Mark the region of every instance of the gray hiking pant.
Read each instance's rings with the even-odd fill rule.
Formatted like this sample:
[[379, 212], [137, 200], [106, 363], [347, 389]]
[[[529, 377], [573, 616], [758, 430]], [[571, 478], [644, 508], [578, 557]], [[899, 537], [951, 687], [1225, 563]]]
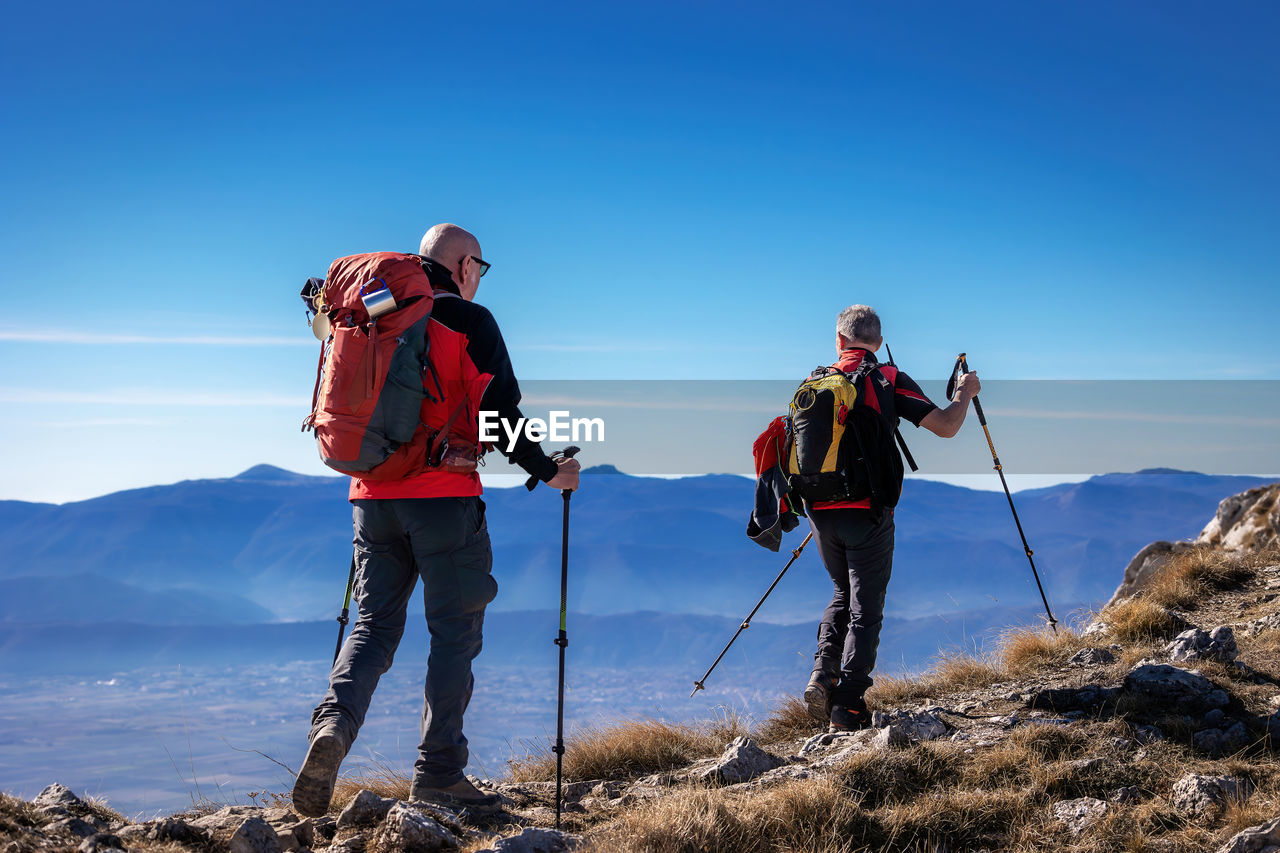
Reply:
[[355, 500], [353, 514], [357, 568], [354, 593], [358, 609], [356, 622], [331, 672], [328, 691], [312, 716], [312, 736], [323, 726], [336, 722], [349, 745], [356, 739], [379, 679], [390, 667], [405, 626], [407, 605], [419, 576], [423, 582], [423, 601], [430, 638], [419, 751], [414, 780], [419, 786], [442, 787], [461, 781], [468, 758], [467, 740], [463, 734], [463, 716], [474, 688], [471, 663], [481, 650], [484, 609], [496, 596], [497, 584], [491, 575], [492, 555], [482, 500], [477, 497], [446, 497], [442, 498]]
[[891, 573], [895, 530], [892, 514], [886, 511], [878, 522], [872, 510], [847, 508], [809, 511], [809, 517], [822, 560], [833, 581], [834, 593], [818, 627], [815, 668], [840, 679], [831, 696], [834, 704], [847, 705], [857, 701], [872, 685], [871, 673], [875, 664], [887, 588]]

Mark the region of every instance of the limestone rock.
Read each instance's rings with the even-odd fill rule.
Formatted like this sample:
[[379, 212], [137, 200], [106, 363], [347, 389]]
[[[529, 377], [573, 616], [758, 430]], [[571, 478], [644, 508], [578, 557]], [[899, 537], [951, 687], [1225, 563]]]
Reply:
[[1130, 804], [1138, 802], [1142, 799], [1142, 790], [1135, 786], [1125, 786], [1111, 791], [1108, 796], [1109, 801], [1121, 804]]
[[1086, 829], [1105, 815], [1108, 809], [1108, 805], [1105, 801], [1090, 797], [1086, 797], [1055, 803], [1052, 808], [1055, 817], [1064, 823], [1073, 834], [1078, 834]]
[[900, 726], [890, 725], [874, 730], [875, 734], [869, 743], [872, 749], [884, 750], [909, 746], [910, 740]]
[[[1095, 619], [1089, 623], [1081, 633], [1081, 636], [1086, 639], [1100, 639], [1106, 635], [1110, 629], [1110, 625], [1103, 620], [1099, 619]], [[1117, 590], [1117, 594], [1112, 598], [1112, 603], [1124, 597]]]
[[345, 829], [359, 826], [371, 826], [379, 823], [384, 820], [392, 807], [397, 801], [391, 798], [383, 798], [368, 790], [361, 790], [348, 804], [339, 815], [336, 825], [338, 829]]
[[1276, 542], [1280, 535], [1280, 483], [1255, 488], [1227, 498], [1220, 502], [1216, 515], [1206, 526], [1196, 540], [1197, 544], [1214, 546], [1226, 549], [1236, 549], [1247, 548], [1260, 550]]
[[1235, 753], [1247, 747], [1250, 741], [1249, 734], [1243, 723], [1238, 721], [1225, 729], [1219, 728], [1208, 728], [1194, 733], [1192, 740], [1194, 748], [1198, 751], [1213, 757], [1219, 757]]
[[431, 818], [458, 837], [462, 837], [466, 835], [466, 830], [462, 825], [456, 812], [440, 805], [423, 801], [412, 801], [408, 805], [417, 811]]
[[273, 827], [262, 817], [254, 816], [243, 821], [233, 833], [229, 843], [229, 853], [281, 853], [282, 848], [277, 834]]
[[823, 732], [809, 738], [802, 746], [799, 752], [799, 756], [805, 756], [828, 748], [838, 740], [855, 736], [858, 732]]
[[1163, 731], [1156, 725], [1139, 725], [1135, 730], [1135, 738], [1141, 744], [1149, 744], [1165, 740], [1166, 737]]
[[781, 766], [762, 774], [750, 783], [745, 783], [743, 787], [750, 786], [765, 786], [778, 783], [811, 778], [814, 774], [810, 768], [802, 764], [793, 764]]
[[87, 809], [87, 805], [67, 787], [58, 783], [53, 783], [45, 788], [33, 799], [32, 804], [41, 809], [64, 809], [68, 811]]
[[100, 830], [96, 826], [80, 818], [74, 817], [67, 817], [46, 825], [44, 831], [51, 834], [67, 834], [79, 838], [88, 838], [97, 834]]
[[905, 739], [905, 742], [917, 742], [933, 740], [945, 735], [948, 730], [948, 725], [930, 711], [917, 711], [896, 710], [889, 712], [872, 712], [872, 728], [887, 728], [893, 730], [893, 734], [888, 737], [894, 741]]
[[1113, 699], [1117, 692], [1116, 688], [1110, 688], [1089, 684], [1081, 687], [1069, 688], [1052, 688], [1039, 691], [1031, 695], [1027, 703], [1030, 708], [1048, 710], [1061, 713], [1092, 710]]
[[308, 821], [311, 825], [313, 829], [314, 838], [326, 843], [331, 842], [336, 834], [336, 820], [331, 814], [317, 818], [309, 818]]
[[364, 853], [368, 845], [368, 837], [362, 833], [357, 833], [349, 837], [340, 841], [335, 841], [329, 848], [329, 853]]
[[1114, 663], [1116, 659], [1113, 653], [1107, 649], [1092, 647], [1086, 647], [1078, 651], [1068, 659], [1068, 665], [1079, 666], [1104, 665]]
[[1280, 817], [1269, 822], [1242, 830], [1216, 851], [1216, 853], [1274, 853], [1280, 850]]
[[138, 825], [127, 826], [117, 831], [117, 835], [128, 844], [138, 840], [142, 840], [183, 844], [207, 844], [210, 840], [210, 834], [202, 828], [179, 818], [162, 818]]
[[1208, 632], [1194, 628], [1184, 631], [1168, 644], [1165, 650], [1173, 661], [1191, 661], [1208, 659], [1226, 662], [1234, 660], [1238, 653], [1238, 647], [1231, 626], [1219, 626]]
[[[1162, 569], [1173, 555], [1192, 549], [1193, 545], [1183, 542], [1155, 541], [1142, 548], [1132, 559], [1124, 571], [1122, 581], [1106, 606], [1111, 606], [1122, 599], [1133, 595], [1147, 585], [1152, 577]], [[1091, 636], [1086, 629], [1085, 636]]]
[[440, 850], [456, 850], [459, 842], [453, 833], [415, 805], [397, 801], [391, 807], [373, 839], [374, 846], [378, 849], [390, 853], [424, 853]]
[[1147, 659], [1137, 664], [1125, 678], [1124, 688], [1166, 704], [1184, 709], [1205, 709], [1229, 705], [1229, 696], [1197, 671], [1183, 669]]
[[1268, 614], [1265, 616], [1247, 623], [1244, 630], [1247, 635], [1252, 635], [1268, 631], [1280, 630], [1280, 612]]
[[115, 850], [123, 850], [125, 845], [122, 839], [113, 833], [101, 832], [86, 838], [78, 847], [79, 853], [104, 853]]
[[823, 755], [812, 758], [807, 765], [814, 770], [832, 767], [841, 764], [854, 754], [871, 748], [875, 738], [880, 734], [880, 730], [872, 729], [864, 729], [859, 731], [838, 733], [831, 746]]
[[726, 784], [736, 784], [749, 781], [766, 772], [782, 765], [786, 761], [763, 750], [750, 738], [743, 736], [732, 741], [714, 764], [701, 772], [700, 776], [703, 780], [716, 781]]
[[477, 852], [479, 853], [562, 853], [575, 847], [581, 842], [578, 837], [550, 829], [536, 828], [531, 827], [523, 830], [520, 834], [499, 840], [493, 846]]
[[1173, 787], [1171, 801], [1175, 808], [1189, 816], [1196, 817], [1214, 814], [1220, 811], [1230, 802], [1243, 800], [1251, 791], [1251, 786], [1246, 780], [1239, 777], [1215, 776], [1188, 774], [1180, 779]]
[[272, 825], [277, 833], [282, 850], [291, 851], [308, 850], [314, 846], [316, 836], [314, 824], [311, 819], [303, 819], [288, 826]]
[[192, 819], [188, 823], [192, 826], [205, 831], [216, 838], [226, 839], [232, 834], [248, 819], [254, 817], [265, 818], [265, 810], [261, 808], [252, 806], [227, 806], [213, 813]]

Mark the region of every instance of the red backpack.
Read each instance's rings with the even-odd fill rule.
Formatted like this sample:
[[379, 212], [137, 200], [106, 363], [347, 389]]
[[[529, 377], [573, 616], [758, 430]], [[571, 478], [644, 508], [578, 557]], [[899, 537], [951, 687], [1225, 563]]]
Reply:
[[[303, 423], [303, 430], [313, 429], [322, 461], [332, 469], [365, 480], [394, 480], [417, 474], [438, 462], [436, 435], [447, 435], [462, 407], [457, 408], [442, 431], [432, 432], [420, 420], [423, 400], [443, 398], [443, 391], [428, 358], [427, 326], [434, 302], [433, 289], [417, 255], [385, 252], [354, 255], [334, 260], [323, 282], [310, 278], [301, 295], [315, 315], [312, 325], [322, 343], [311, 413]], [[460, 470], [455, 460], [450, 459], [449, 470]], [[438, 397], [429, 395], [428, 387], [436, 389]]]

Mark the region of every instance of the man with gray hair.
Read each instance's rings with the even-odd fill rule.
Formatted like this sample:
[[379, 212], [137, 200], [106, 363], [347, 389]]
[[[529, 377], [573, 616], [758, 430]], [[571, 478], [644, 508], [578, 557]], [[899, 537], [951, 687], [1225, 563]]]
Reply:
[[[462, 720], [473, 690], [472, 661], [481, 651], [484, 610], [497, 594], [481, 484], [473, 464], [468, 471], [441, 465], [399, 480], [352, 479], [348, 495], [353, 508], [358, 618], [331, 671], [327, 692], [311, 716], [310, 746], [291, 795], [295, 810], [306, 816], [321, 816], [328, 810], [340, 766], [361, 728], [380, 677], [389, 669], [405, 627], [407, 606], [419, 577], [422, 581], [424, 610], [430, 636], [419, 749], [409, 796], [474, 812], [496, 808], [499, 796], [479, 791], [463, 774], [469, 755]], [[428, 229], [420, 244], [420, 261], [435, 294], [427, 332], [431, 361], [443, 389], [440, 399], [429, 395], [420, 408], [421, 422], [448, 435], [451, 424], [465, 422], [467, 444], [478, 447], [477, 411], [493, 411], [513, 428], [521, 420], [520, 393], [504, 341], [492, 313], [474, 301], [482, 276], [490, 269], [473, 234], [446, 222]], [[580, 464], [574, 459], [555, 462], [521, 431], [514, 443], [497, 447], [512, 462], [555, 489], [577, 489]], [[481, 389], [477, 401], [465, 389]]]
[[[895, 529], [892, 509], [874, 507], [870, 498], [858, 500], [805, 501], [806, 513], [823, 562], [834, 584], [834, 595], [819, 624], [814, 669], [803, 696], [811, 714], [830, 723], [834, 730], [864, 729], [871, 722], [863, 695], [871, 687], [888, 582], [891, 571]], [[855, 406], [872, 406], [895, 430], [901, 417], [946, 439], [955, 435], [963, 424], [970, 400], [980, 392], [977, 374], [966, 374], [959, 383], [955, 400], [943, 409], [932, 404], [915, 381], [892, 364], [879, 364], [874, 355], [883, 345], [880, 318], [870, 306], [854, 304], [839, 313], [836, 324], [838, 361], [831, 367], [863, 382]], [[898, 453], [890, 443], [887, 452]], [[844, 432], [848, 441], [853, 430]]]

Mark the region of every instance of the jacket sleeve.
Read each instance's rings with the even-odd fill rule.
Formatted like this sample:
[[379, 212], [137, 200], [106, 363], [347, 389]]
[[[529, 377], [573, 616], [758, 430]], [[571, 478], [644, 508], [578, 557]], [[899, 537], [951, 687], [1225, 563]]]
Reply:
[[[477, 320], [468, 332], [467, 355], [479, 371], [493, 376], [480, 401], [480, 411], [495, 411], [499, 419], [514, 429], [523, 416], [518, 406], [521, 399], [521, 395], [505, 344], [495, 319], [487, 309], [479, 309]], [[530, 441], [521, 430], [512, 449], [508, 452], [508, 441], [505, 437], [497, 443], [497, 449], [513, 463], [545, 483], [556, 475], [559, 467], [543, 451], [540, 444]]]
[[938, 407], [926, 396], [918, 384], [909, 376], [899, 370], [893, 380], [894, 390], [894, 401], [896, 412], [917, 427], [927, 415]]

